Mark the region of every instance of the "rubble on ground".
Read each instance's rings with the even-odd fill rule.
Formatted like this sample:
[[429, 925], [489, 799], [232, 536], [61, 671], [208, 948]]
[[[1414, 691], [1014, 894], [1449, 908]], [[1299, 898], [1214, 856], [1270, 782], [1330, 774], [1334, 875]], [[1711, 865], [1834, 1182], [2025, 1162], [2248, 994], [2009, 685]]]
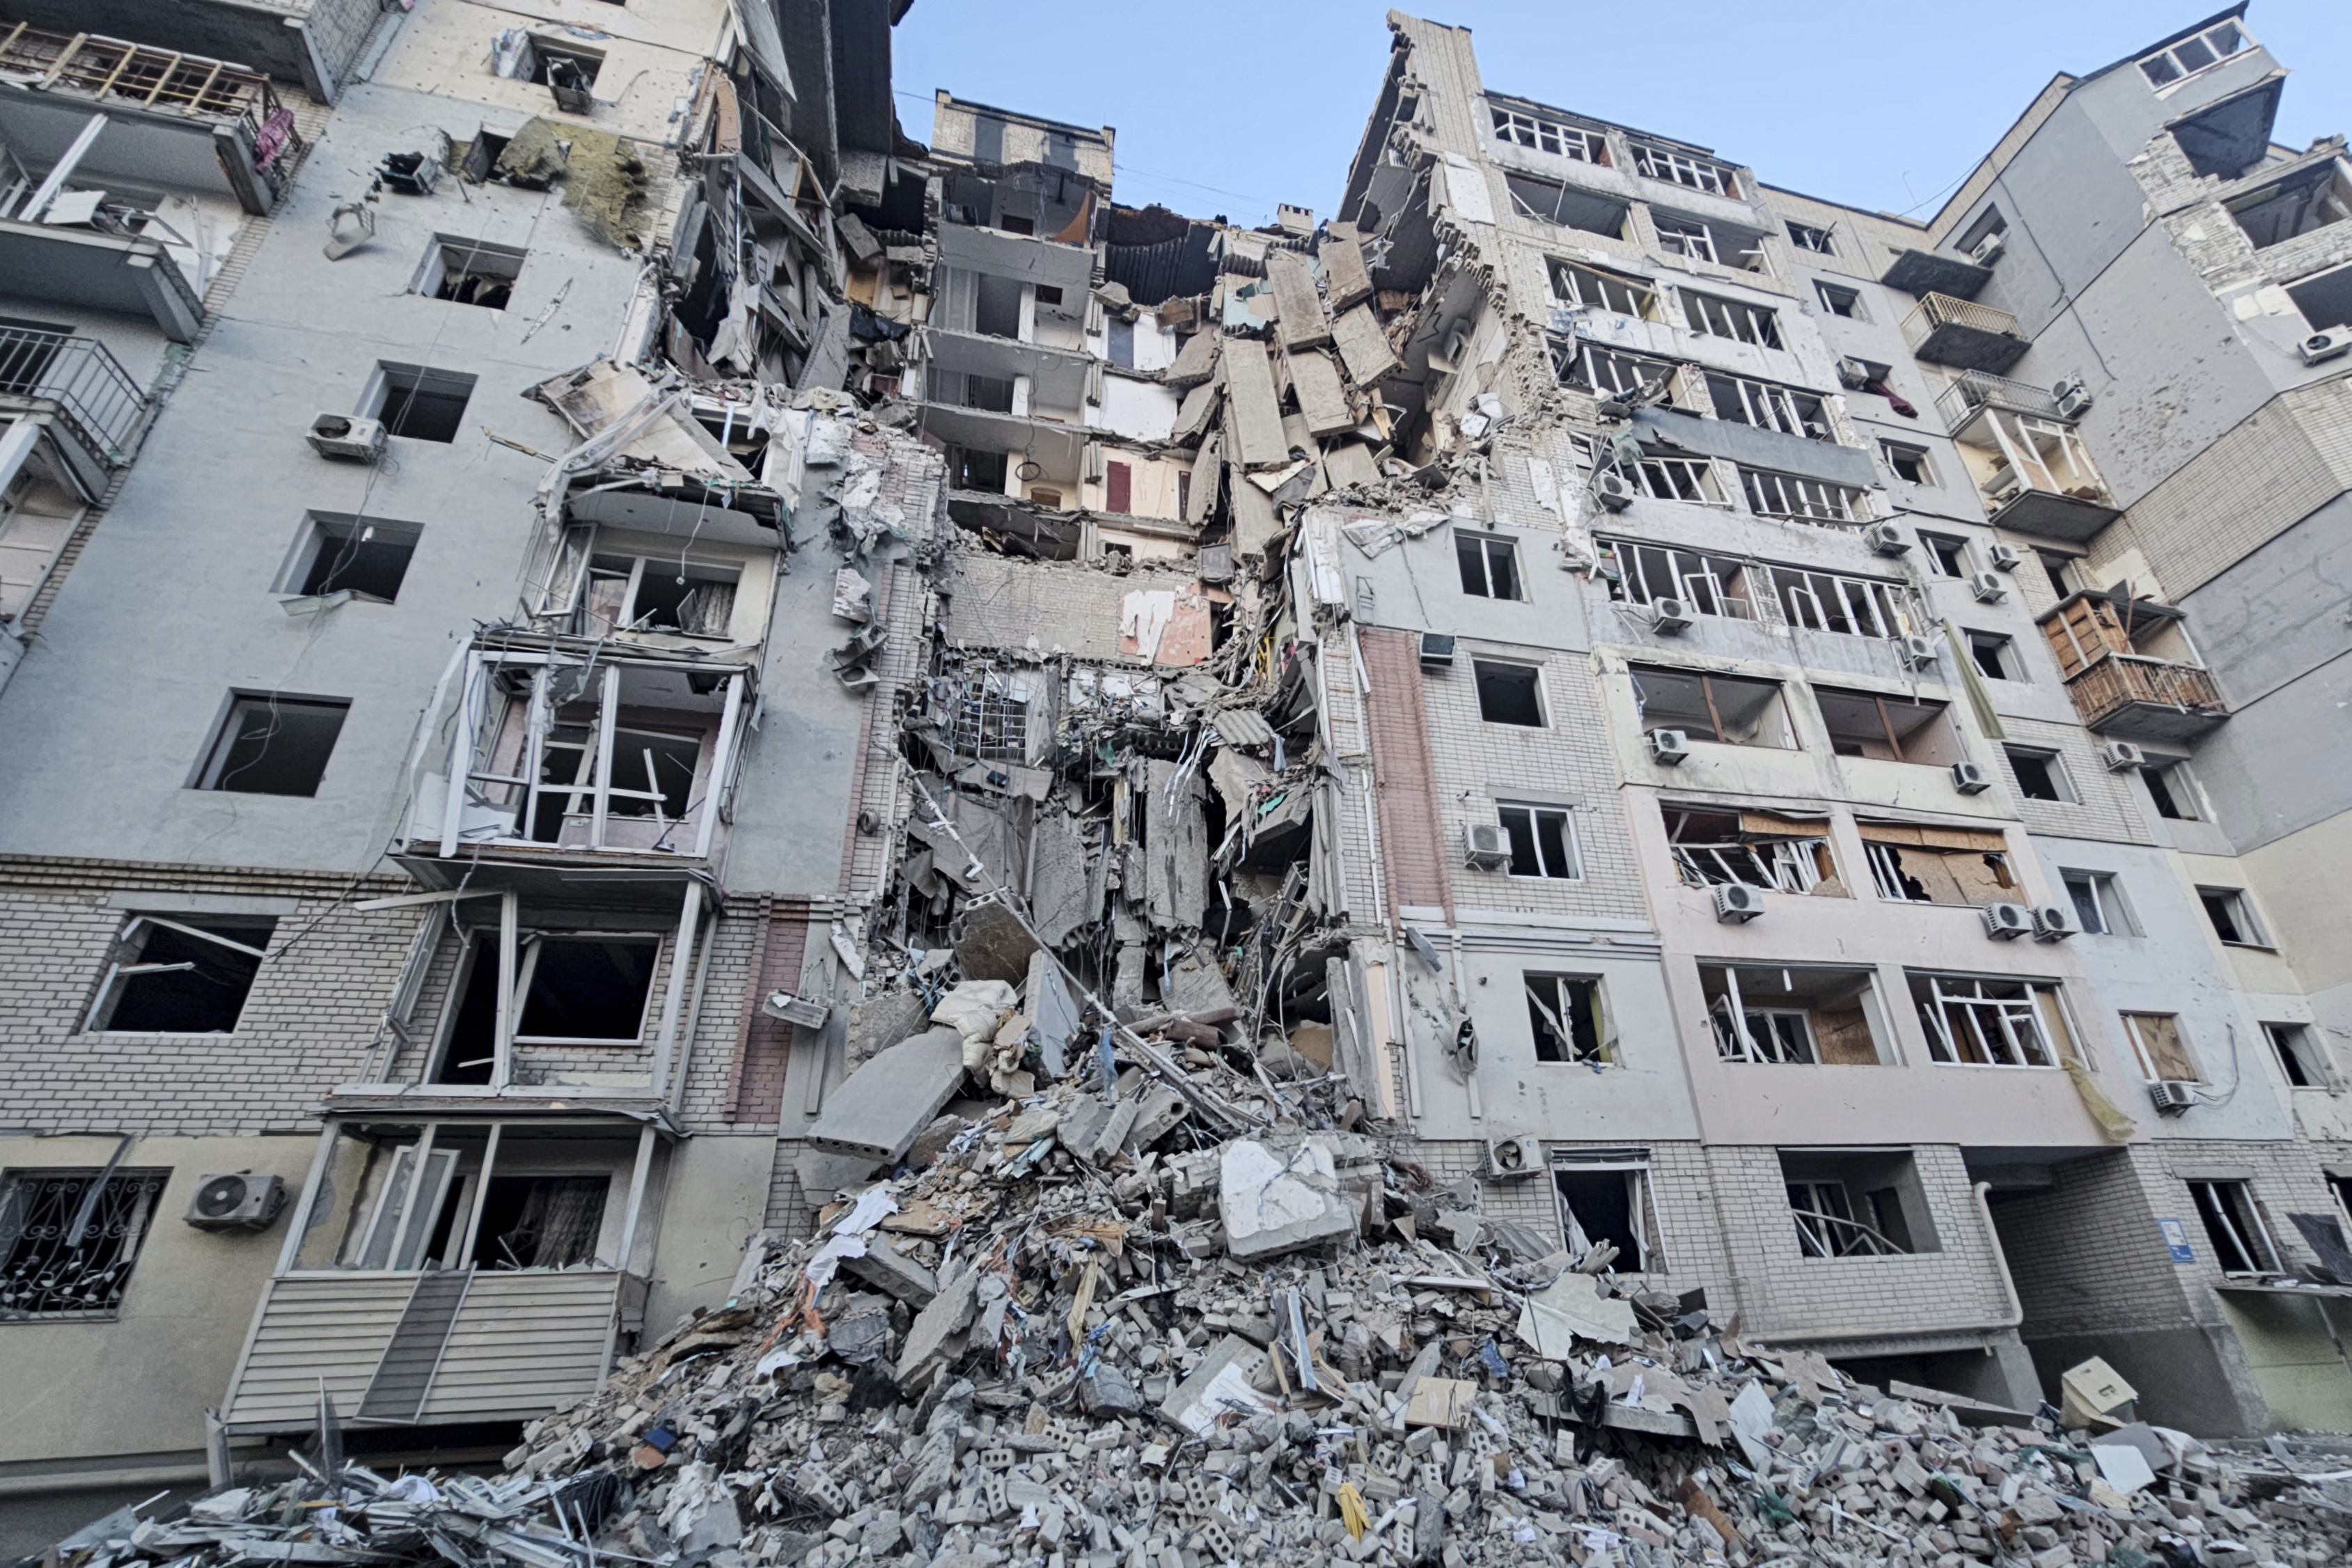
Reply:
[[2352, 1470], [2302, 1474], [2288, 1447], [2225, 1454], [2174, 1431], [2126, 1424], [2117, 1379], [2082, 1428], [1923, 1388], [1861, 1386], [1815, 1353], [1757, 1343], [1711, 1319], [1697, 1293], [1675, 1298], [1614, 1277], [1608, 1243], [1575, 1259], [1522, 1224], [1482, 1212], [1475, 1181], [1443, 1184], [1371, 1138], [1267, 1115], [1273, 1100], [1167, 1020], [1096, 1050], [1073, 1078], [1016, 1100], [955, 1099], [908, 1143], [894, 1174], [842, 1194], [808, 1239], [753, 1238], [730, 1299], [622, 1364], [595, 1397], [531, 1425], [499, 1476], [386, 1475], [343, 1458], [331, 1404], [294, 1480], [236, 1485], [153, 1519], [125, 1510], [80, 1531], [41, 1561], [53, 1565], [298, 1563], [843, 1568], [857, 1560], [929, 1568], [1201, 1568], [1225, 1563], [1725, 1564], [2327, 1564], [2352, 1551]]

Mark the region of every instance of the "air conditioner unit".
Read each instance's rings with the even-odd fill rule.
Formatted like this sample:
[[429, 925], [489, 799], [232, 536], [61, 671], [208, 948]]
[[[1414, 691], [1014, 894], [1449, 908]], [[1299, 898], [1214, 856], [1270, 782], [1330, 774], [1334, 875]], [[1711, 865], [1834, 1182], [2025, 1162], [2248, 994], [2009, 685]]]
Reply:
[[2313, 333], [2305, 337], [2298, 346], [2304, 363], [2315, 364], [2352, 351], [2352, 327], [2337, 326]]
[[1991, 779], [1986, 769], [1980, 764], [1973, 762], [1962, 762], [1952, 764], [1950, 771], [1956, 788], [1964, 795], [1980, 794], [1990, 787]]
[[1654, 629], [1661, 634], [1674, 635], [1689, 628], [1693, 622], [1693, 609], [1687, 601], [1671, 596], [1655, 598], [1651, 601]]
[[1511, 851], [1507, 837], [1500, 825], [1493, 822], [1474, 822], [1465, 826], [1465, 863], [1470, 868], [1493, 870], [1506, 868], [1510, 864]]
[[2081, 928], [2075, 910], [2064, 905], [2034, 906], [2032, 911], [2036, 940], [2046, 942], [2062, 941], [2078, 933]]
[[1937, 640], [1930, 636], [1906, 635], [1899, 638], [1899, 651], [1905, 665], [1915, 668], [1925, 668], [1936, 664], [1939, 656], [1939, 649]]
[[1714, 891], [1714, 900], [1717, 921], [1727, 923], [1744, 923], [1759, 917], [1765, 910], [1762, 890], [1744, 883], [1728, 883], [1717, 886]]
[[336, 413], [323, 413], [314, 417], [306, 437], [315, 451], [327, 458], [373, 463], [383, 454], [386, 434], [382, 421]]
[[1591, 488], [1594, 498], [1603, 509], [1612, 511], [1623, 511], [1630, 506], [1636, 493], [1633, 487], [1622, 475], [1612, 472], [1595, 474]]
[[203, 1175], [184, 1219], [195, 1228], [215, 1231], [259, 1231], [270, 1226], [288, 1200], [283, 1182], [278, 1176], [241, 1173]]
[[2033, 911], [2022, 904], [2002, 902], [1985, 906], [1980, 912], [1987, 935], [1991, 939], [2006, 941], [2034, 933], [2036, 926]]
[[1836, 374], [1842, 384], [1851, 389], [1864, 388], [1873, 377], [1867, 363], [1850, 357], [1843, 357], [1837, 362]]
[[831, 1007], [825, 1004], [780, 989], [770, 994], [762, 1002], [760, 1010], [765, 1016], [780, 1019], [797, 1026], [816, 1029], [824, 1027], [831, 1016]]
[[1992, 567], [1998, 571], [2013, 572], [2022, 563], [2023, 557], [2021, 552], [2013, 547], [2005, 544], [1994, 543], [1988, 546], [1987, 554]]
[[1531, 1136], [1517, 1136], [1489, 1141], [1486, 1145], [1487, 1174], [1493, 1178], [1510, 1180], [1530, 1177], [1540, 1173], [1544, 1167], [1544, 1152], [1541, 1140]]
[[1979, 266], [1990, 266], [2004, 252], [2006, 242], [2004, 233], [1996, 232], [1986, 235], [1978, 241], [1969, 253], [1973, 260]]
[[2148, 1085], [2151, 1100], [2157, 1110], [2161, 1113], [2175, 1114], [2187, 1110], [2197, 1103], [2194, 1085], [2187, 1082], [2174, 1081], [2162, 1081]]
[[1424, 632], [1419, 635], [1418, 648], [1419, 661], [1424, 668], [1449, 668], [1454, 662], [1455, 652], [1455, 638], [1451, 635]]
[[2080, 378], [2067, 376], [2053, 385], [2052, 394], [2061, 417], [2071, 420], [2079, 418], [2092, 407], [2093, 396]]
[[1979, 601], [1994, 604], [2005, 598], [2007, 590], [1998, 575], [1990, 572], [1979, 572], [1969, 575], [1967, 581], [1970, 590]]
[[1687, 734], [1680, 730], [1661, 729], [1650, 731], [1647, 738], [1652, 760], [1659, 764], [1671, 766], [1682, 763], [1689, 755]]
[[1911, 540], [1902, 528], [1890, 521], [1871, 523], [1861, 531], [1863, 539], [1874, 552], [1882, 555], [1898, 557], [1908, 552], [1912, 546]]
[[2101, 763], [2110, 772], [2122, 773], [2143, 769], [2146, 764], [2146, 754], [2142, 747], [2136, 743], [2125, 741], [2108, 741], [2101, 743], [2098, 749]]

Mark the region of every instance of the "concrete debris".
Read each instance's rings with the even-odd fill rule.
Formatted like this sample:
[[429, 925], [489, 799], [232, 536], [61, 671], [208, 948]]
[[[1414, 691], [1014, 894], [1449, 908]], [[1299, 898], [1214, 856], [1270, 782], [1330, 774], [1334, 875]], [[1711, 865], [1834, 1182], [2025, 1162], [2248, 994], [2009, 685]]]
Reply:
[[965, 1037], [954, 1027], [937, 1027], [881, 1052], [862, 1066], [827, 1097], [821, 1116], [805, 1135], [810, 1145], [824, 1152], [895, 1162], [961, 1088], [966, 1066]]

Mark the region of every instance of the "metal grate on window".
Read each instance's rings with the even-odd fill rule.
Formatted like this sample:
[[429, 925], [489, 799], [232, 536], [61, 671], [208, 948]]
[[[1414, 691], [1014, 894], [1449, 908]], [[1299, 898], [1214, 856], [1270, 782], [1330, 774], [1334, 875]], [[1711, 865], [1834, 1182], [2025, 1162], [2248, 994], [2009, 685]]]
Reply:
[[118, 1311], [132, 1268], [171, 1173], [162, 1170], [105, 1172], [89, 1169], [13, 1172], [0, 1198], [0, 1321], [113, 1316]]
[[982, 759], [1022, 760], [1027, 756], [1028, 701], [1012, 695], [1011, 684], [1004, 673], [991, 669], [967, 672], [957, 693], [950, 729], [951, 744], [957, 754]]

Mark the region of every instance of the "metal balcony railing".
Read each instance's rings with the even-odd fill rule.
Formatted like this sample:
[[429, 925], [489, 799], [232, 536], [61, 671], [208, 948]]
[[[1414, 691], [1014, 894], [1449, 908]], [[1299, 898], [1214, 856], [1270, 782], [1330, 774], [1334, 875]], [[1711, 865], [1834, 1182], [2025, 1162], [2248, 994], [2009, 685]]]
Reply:
[[2056, 420], [2063, 418], [2055, 397], [2046, 388], [1979, 370], [1960, 371], [1957, 379], [1937, 396], [1937, 404], [1948, 429], [1957, 429], [1979, 411], [1991, 407], [2035, 417]]
[[278, 197], [282, 197], [303, 144], [294, 127], [293, 113], [278, 100], [268, 78], [244, 67], [205, 57], [151, 47], [96, 35], [47, 32], [23, 23], [0, 25], [0, 76], [37, 89], [60, 90], [108, 103], [245, 123], [255, 166]]
[[1903, 320], [1902, 330], [1907, 343], [1916, 352], [1942, 328], [1954, 327], [2023, 340], [2016, 317], [2003, 310], [1933, 292], [1922, 297], [1918, 305]]
[[93, 340], [28, 329], [0, 326], [0, 395], [56, 403], [59, 417], [84, 446], [115, 468], [128, 463], [148, 397], [104, 346]]
[[2067, 689], [2085, 726], [2095, 727], [2137, 704], [2148, 704], [2173, 708], [2218, 719], [2228, 711], [2211, 675], [2201, 668], [2138, 656], [2108, 653], [2102, 656], [2066, 680]]

